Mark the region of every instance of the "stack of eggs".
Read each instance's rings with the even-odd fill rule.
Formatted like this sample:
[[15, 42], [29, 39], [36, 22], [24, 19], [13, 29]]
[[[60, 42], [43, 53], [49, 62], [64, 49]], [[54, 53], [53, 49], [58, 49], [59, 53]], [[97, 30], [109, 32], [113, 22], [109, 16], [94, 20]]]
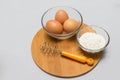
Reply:
[[61, 9], [62, 10], [58, 10], [55, 15], [55, 19], [49, 20], [47, 21], [46, 26], [47, 30], [52, 33], [59, 34], [66, 34], [72, 32], [79, 27], [79, 22], [76, 20], [72, 18], [69, 18], [69, 17], [66, 11]]

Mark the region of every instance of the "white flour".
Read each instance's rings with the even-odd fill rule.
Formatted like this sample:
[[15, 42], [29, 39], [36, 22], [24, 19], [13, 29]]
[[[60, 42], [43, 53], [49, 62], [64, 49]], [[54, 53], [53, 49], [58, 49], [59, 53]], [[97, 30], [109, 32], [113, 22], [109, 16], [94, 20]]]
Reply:
[[88, 49], [95, 50], [103, 48], [105, 45], [105, 38], [101, 35], [95, 33], [89, 32], [85, 33], [79, 38], [79, 40], [80, 44], [84, 47]]

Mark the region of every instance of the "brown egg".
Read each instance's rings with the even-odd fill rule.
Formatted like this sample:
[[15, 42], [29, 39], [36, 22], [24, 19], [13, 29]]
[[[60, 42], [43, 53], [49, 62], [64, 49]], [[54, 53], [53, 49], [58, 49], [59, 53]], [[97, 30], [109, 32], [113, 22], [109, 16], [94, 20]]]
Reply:
[[51, 32], [57, 34], [61, 34], [63, 31], [63, 27], [60, 22], [59, 22], [56, 20], [49, 20], [48, 22], [47, 20], [46, 27], [49, 32]]
[[74, 19], [68, 19], [64, 22], [63, 26], [64, 30], [68, 33], [72, 32], [73, 31], [77, 28], [79, 24], [77, 23], [79, 22]]
[[67, 20], [69, 18], [67, 12], [64, 10], [59, 10], [56, 12], [55, 19], [55, 20], [59, 21], [62, 25], [66, 19]]

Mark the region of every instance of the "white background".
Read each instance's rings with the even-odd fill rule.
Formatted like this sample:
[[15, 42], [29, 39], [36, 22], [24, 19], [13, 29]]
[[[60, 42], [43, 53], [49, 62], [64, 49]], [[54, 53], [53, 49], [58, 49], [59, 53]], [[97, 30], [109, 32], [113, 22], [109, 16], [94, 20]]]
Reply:
[[[115, 79], [119, 80], [120, 78], [120, 27], [120, 0], [0, 0], [0, 80], [68, 80], [66, 79], [73, 80], [115, 80]], [[99, 64], [91, 71], [83, 76], [79, 76], [74, 78], [61, 78], [55, 77], [44, 72], [40, 69], [37, 67], [32, 58], [31, 53], [31, 42], [33, 38], [36, 33], [41, 27], [41, 22], [40, 24], [41, 17], [45, 10], [52, 7], [57, 6], [63, 6], [66, 5], [75, 8], [82, 13], [83, 19], [84, 17], [84, 22], [88, 24], [94, 24], [100, 26], [101, 26], [107, 30], [110, 35], [111, 39], [109, 46], [107, 47], [103, 57]]]

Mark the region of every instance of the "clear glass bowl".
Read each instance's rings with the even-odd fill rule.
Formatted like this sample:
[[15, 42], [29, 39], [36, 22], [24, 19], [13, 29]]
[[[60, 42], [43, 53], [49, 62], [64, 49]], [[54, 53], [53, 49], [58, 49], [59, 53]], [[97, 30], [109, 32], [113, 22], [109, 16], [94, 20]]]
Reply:
[[[46, 11], [45, 12], [42, 17], [41, 19], [41, 23], [43, 28], [47, 34], [55, 38], [63, 40], [63, 39], [67, 39], [75, 35], [79, 30], [83, 22], [83, 19], [81, 13], [75, 9], [70, 7], [64, 6], [59, 6], [51, 8]], [[78, 28], [73, 31], [73, 32], [65, 34], [57, 34], [49, 32], [46, 27], [46, 23], [48, 20], [55, 19], [55, 15], [57, 10], [61, 10], [59, 9], [65, 10], [67, 13], [70, 19], [71, 18], [76, 19], [76, 20], [80, 22], [78, 23], [80, 23]]]
[[[103, 36], [104, 40], [105, 38], [105, 46], [101, 48], [93, 50], [94, 49], [89, 49], [85, 47], [82, 46], [79, 40], [80, 37], [84, 34], [83, 31], [84, 30], [86, 29], [85, 28], [81, 29], [77, 34], [76, 36], [78, 44], [79, 44], [80, 48], [87, 52], [92, 53], [96, 53], [104, 50], [108, 45], [110, 41], [110, 37], [107, 31], [101, 27], [99, 27], [95, 25], [89, 25], [94, 31], [95, 29], [95, 33], [100, 35]], [[90, 32], [91, 32], [91, 31], [90, 30]], [[87, 32], [85, 32], [85, 33], [86, 33]]]

